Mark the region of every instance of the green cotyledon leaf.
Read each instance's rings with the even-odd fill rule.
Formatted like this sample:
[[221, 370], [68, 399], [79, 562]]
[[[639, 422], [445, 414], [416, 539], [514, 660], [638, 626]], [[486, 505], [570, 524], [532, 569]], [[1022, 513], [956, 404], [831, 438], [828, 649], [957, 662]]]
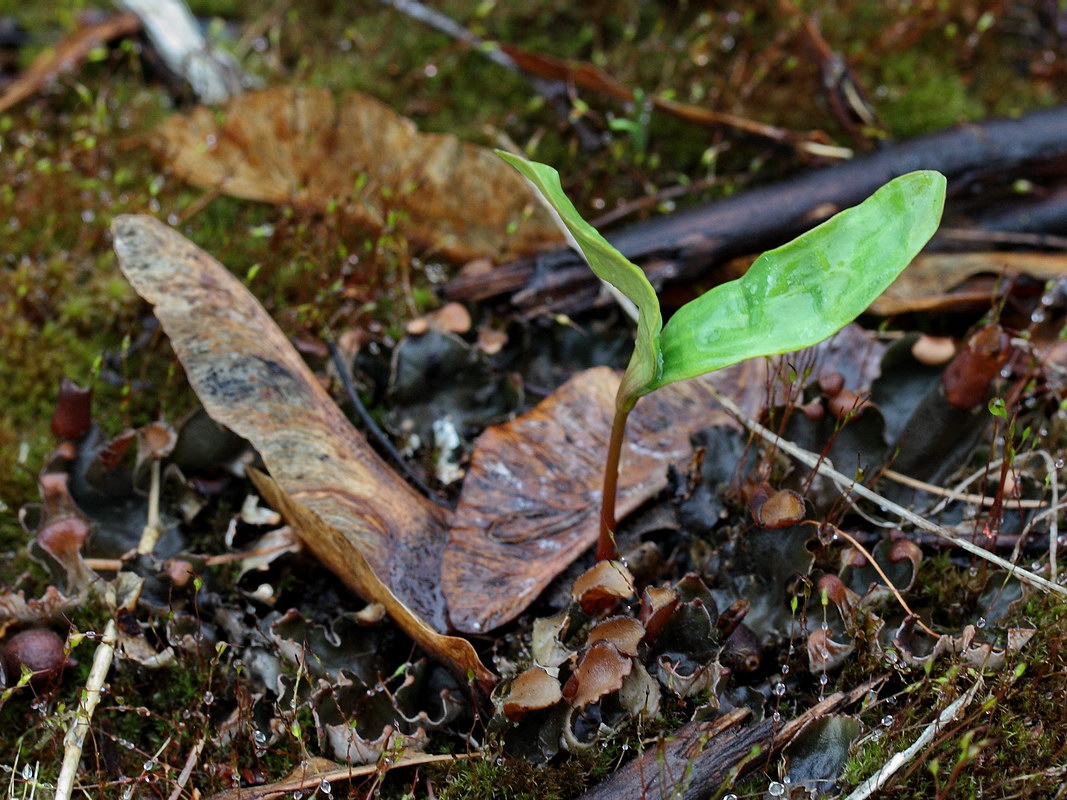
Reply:
[[540, 194], [550, 208], [556, 212], [572, 239], [570, 243], [580, 251], [595, 274], [615, 287], [637, 306], [639, 312], [635, 347], [615, 401], [619, 407], [628, 410], [638, 398], [655, 388], [661, 372], [660, 339], [662, 320], [658, 298], [641, 269], [623, 256], [581, 217], [562, 189], [558, 172], [551, 167], [498, 150], [498, 155], [522, 174]]
[[887, 183], [861, 204], [841, 212], [787, 244], [762, 254], [741, 278], [716, 287], [679, 309], [663, 328], [660, 340], [663, 368], [645, 392], [759, 356], [778, 354], [813, 345], [833, 334], [857, 317], [892, 283], [933, 235], [939, 224], [945, 198], [946, 178], [933, 170], [906, 174]]

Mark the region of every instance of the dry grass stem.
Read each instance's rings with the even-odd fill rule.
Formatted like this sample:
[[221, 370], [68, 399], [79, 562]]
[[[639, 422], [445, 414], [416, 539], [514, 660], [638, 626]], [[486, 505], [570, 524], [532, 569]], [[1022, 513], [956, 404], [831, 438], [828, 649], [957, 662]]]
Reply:
[[893, 502], [834, 469], [826, 458], [801, 448], [746, 416], [734, 402], [714, 389], [708, 387], [719, 403], [747, 429], [820, 474], [832, 480], [844, 489], [877, 504], [885, 510], [917, 527], [939, 536], [952, 544], [1003, 569], [1020, 580], [1042, 590], [1067, 596], [1067, 588], [1061, 586], [1024, 569], [972, 542], [956, 537], [946, 529]]

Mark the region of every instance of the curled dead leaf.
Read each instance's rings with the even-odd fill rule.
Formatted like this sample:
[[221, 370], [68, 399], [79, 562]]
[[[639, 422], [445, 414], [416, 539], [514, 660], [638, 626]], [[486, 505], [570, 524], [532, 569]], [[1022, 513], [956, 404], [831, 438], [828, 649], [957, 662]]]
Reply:
[[559, 667], [571, 659], [577, 653], [562, 644], [563, 634], [569, 623], [569, 614], [565, 611], [550, 617], [534, 619], [531, 641], [531, 650], [535, 664], [544, 667], [554, 675], [558, 675]]
[[606, 641], [615, 645], [622, 654], [636, 658], [638, 652], [637, 648], [645, 634], [645, 628], [640, 622], [632, 617], [621, 615], [604, 620], [592, 628], [587, 637], [587, 644], [591, 645], [598, 641]]
[[619, 601], [631, 597], [635, 590], [633, 578], [628, 569], [620, 562], [605, 560], [599, 562], [576, 579], [572, 587], [572, 596], [587, 614], [594, 615], [614, 607]]
[[51, 421], [51, 431], [57, 438], [69, 440], [80, 440], [88, 431], [91, 425], [92, 388], [83, 388], [64, 376], [61, 382], [56, 405]]
[[965, 346], [947, 366], [941, 378], [946, 398], [951, 405], [962, 410], [972, 409], [985, 402], [991, 384], [1010, 357], [1013, 349], [1009, 335], [998, 325], [994, 323], [981, 328], [970, 337]]
[[626, 677], [633, 668], [633, 660], [621, 653], [615, 645], [605, 641], [599, 641], [591, 646], [582, 657], [575, 671], [563, 689], [563, 695], [575, 708], [582, 708], [621, 688]]
[[774, 491], [767, 487], [759, 487], [760, 491], [755, 491], [750, 496], [749, 504], [756, 522], [761, 528], [778, 529], [792, 526], [804, 519], [806, 508], [803, 497], [795, 491], [788, 489]]
[[[496, 676], [482, 664], [470, 642], [458, 637], [442, 635], [434, 630], [423, 620], [406, 607], [380, 579], [359, 551], [349, 549], [351, 575], [358, 584], [354, 589], [369, 603], [381, 603], [398, 627], [423, 649], [446, 665], [461, 682], [472, 681], [477, 689], [487, 695], [496, 683]], [[345, 538], [341, 532], [293, 499], [271, 478], [255, 470], [249, 470], [253, 482], [270, 505], [279, 511], [291, 526], [305, 539], [335, 541]]]
[[856, 648], [853, 642], [844, 643], [833, 640], [828, 629], [819, 628], [809, 633], [807, 641], [807, 649], [809, 664], [809, 668], [812, 673], [824, 673], [835, 669], [841, 665]]
[[643, 592], [641, 608], [638, 619], [644, 625], [646, 632], [646, 640], [650, 643], [654, 643], [660, 632], [678, 606], [680, 600], [678, 591], [671, 587], [646, 587]]
[[535, 666], [523, 672], [512, 681], [509, 692], [502, 705], [503, 712], [509, 720], [518, 721], [530, 711], [548, 708], [561, 700], [563, 696], [559, 681], [542, 668]]

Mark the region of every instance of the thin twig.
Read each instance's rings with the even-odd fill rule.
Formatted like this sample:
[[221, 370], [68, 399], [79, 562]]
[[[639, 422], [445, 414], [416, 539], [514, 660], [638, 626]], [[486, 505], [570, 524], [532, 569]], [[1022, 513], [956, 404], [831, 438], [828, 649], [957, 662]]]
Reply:
[[961, 228], [941, 227], [936, 234], [937, 238], [943, 238], [964, 241], [974, 241], [986, 243], [1022, 245], [1061, 249], [1067, 249], [1067, 237], [1038, 233], [1006, 231], [992, 231]]
[[[1051, 580], [1056, 581], [1058, 576], [1058, 513], [1052, 513], [1049, 518], [1049, 555]], [[1033, 452], [1044, 460], [1047, 470], [1047, 474], [1051, 492], [1052, 508], [1059, 507], [1059, 491], [1057, 470], [1052, 456], [1046, 450], [1038, 450]], [[1020, 537], [1020, 541], [1017, 547], [1021, 547], [1022, 537]]]
[[139, 555], [146, 555], [153, 551], [161, 535], [161, 525], [159, 512], [161, 480], [161, 462], [159, 458], [152, 458], [150, 467], [151, 471], [151, 480], [149, 492], [147, 518], [136, 551]]
[[64, 754], [57, 782], [55, 800], [70, 800], [78, 770], [85, 739], [90, 727], [92, 716], [100, 699], [104, 682], [111, 665], [118, 636], [118, 628], [114, 619], [108, 619], [100, 643], [95, 651], [92, 666], [81, 699], [74, 714], [74, 718], [64, 738]]
[[363, 404], [353, 384], [350, 374], [339, 349], [333, 341], [326, 341], [327, 347], [346, 394], [362, 424], [389, 458], [403, 473], [408, 480], [413, 484], [428, 498], [443, 507], [451, 510], [451, 506], [425, 483], [419, 475], [415, 473], [387, 436], [376, 423]]
[[[998, 502], [998, 498], [989, 496], [961, 492], [957, 489], [947, 489], [909, 476], [891, 469], [886, 469], [881, 472], [881, 476], [900, 484], [945, 498], [943, 505], [955, 501], [959, 501], [988, 508]], [[1015, 508], [1045, 508], [1048, 504], [1041, 500], [1018, 498], [1010, 498], [999, 502]]]
[[833, 529], [835, 533], [848, 541], [861, 552], [884, 582], [906, 613], [915, 619], [916, 624], [924, 631], [935, 639], [939, 639], [939, 634], [928, 627], [914, 611], [910, 608], [900, 592], [887, 575], [874, 557], [856, 538], [829, 522], [822, 523], [816, 520], [809, 520], [806, 522], [818, 528], [825, 524]]
[[181, 772], [177, 778], [175, 787], [167, 800], [179, 800], [180, 796], [192, 773], [199, 759], [199, 757], [206, 743], [206, 736], [202, 735], [198, 740], [190, 752]]
[[747, 416], [731, 399], [709, 385], [708, 389], [720, 404], [747, 429], [807, 466], [814, 469], [847, 490], [875, 503], [887, 511], [923, 530], [933, 533], [972, 554], [998, 566], [1019, 579], [1037, 588], [1067, 596], [1067, 589], [1018, 566], [978, 545], [955, 536], [946, 529], [893, 502], [834, 469], [826, 458], [803, 449], [766, 428]]
[[[94, 654], [92, 667], [73, 720], [64, 738], [64, 753], [55, 794], [55, 800], [70, 800], [86, 736], [90, 728], [92, 717], [100, 698], [103, 685], [112, 663], [118, 638], [118, 628], [113, 616], [107, 622], [99, 644]], [[147, 518], [137, 550], [139, 554], [146, 555], [151, 553], [160, 536], [160, 517], [159, 512], [161, 480], [160, 459], [153, 459], [151, 467], [151, 482], [149, 492]], [[144, 579], [139, 579], [132, 587], [124, 603], [129, 607], [136, 605]], [[111, 583], [107, 591], [109, 598], [114, 591], [115, 584]]]
[[945, 708], [937, 717], [908, 748], [897, 753], [877, 771], [855, 789], [845, 800], [866, 800], [885, 787], [895, 774], [924, 748], [947, 726], [954, 720], [965, 707], [971, 703], [979, 687], [983, 685], [983, 680], [979, 677], [971, 688]]
[[551, 104], [559, 117], [570, 125], [578, 136], [582, 151], [591, 152], [601, 149], [605, 143], [605, 137], [600, 134], [583, 118], [574, 114], [570, 96], [570, 88], [562, 81], [551, 80], [528, 74], [521, 69], [513, 58], [502, 50], [494, 43], [488, 42], [446, 15], [415, 0], [380, 0], [385, 4], [408, 16], [469, 46], [476, 52], [499, 66], [523, 76], [537, 92]]

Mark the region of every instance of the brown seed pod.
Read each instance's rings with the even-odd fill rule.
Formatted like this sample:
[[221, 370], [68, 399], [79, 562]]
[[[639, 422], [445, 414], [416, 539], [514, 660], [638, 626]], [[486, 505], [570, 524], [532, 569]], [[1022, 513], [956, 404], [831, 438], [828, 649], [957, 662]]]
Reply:
[[3, 683], [11, 687], [18, 683], [24, 668], [33, 674], [30, 685], [36, 689], [46, 688], [57, 682], [68, 663], [63, 640], [52, 630], [44, 628], [37, 628], [24, 631], [10, 638], [0, 649], [0, 665], [4, 674]]
[[58, 438], [66, 440], [79, 440], [87, 433], [91, 425], [91, 388], [82, 388], [65, 376], [61, 381], [56, 406], [51, 419], [51, 431]]
[[821, 376], [818, 380], [819, 387], [823, 394], [831, 398], [839, 394], [844, 389], [844, 378], [842, 374], [838, 372], [834, 372], [827, 375]]
[[980, 329], [968, 339], [966, 345], [947, 366], [941, 378], [946, 398], [951, 405], [962, 410], [968, 410], [976, 407], [985, 401], [991, 383], [1011, 356], [1012, 348], [1010, 337], [999, 325], [991, 324]]
[[756, 522], [761, 527], [769, 529], [778, 529], [797, 524], [804, 518], [806, 510], [804, 499], [799, 493], [788, 489], [784, 489], [773, 492], [761, 498], [754, 493], [750, 498], [749, 504]]
[[742, 623], [737, 626], [725, 641], [720, 656], [721, 663], [736, 673], [752, 673], [758, 670], [761, 664], [763, 655], [763, 648], [756, 634], [747, 626]]

